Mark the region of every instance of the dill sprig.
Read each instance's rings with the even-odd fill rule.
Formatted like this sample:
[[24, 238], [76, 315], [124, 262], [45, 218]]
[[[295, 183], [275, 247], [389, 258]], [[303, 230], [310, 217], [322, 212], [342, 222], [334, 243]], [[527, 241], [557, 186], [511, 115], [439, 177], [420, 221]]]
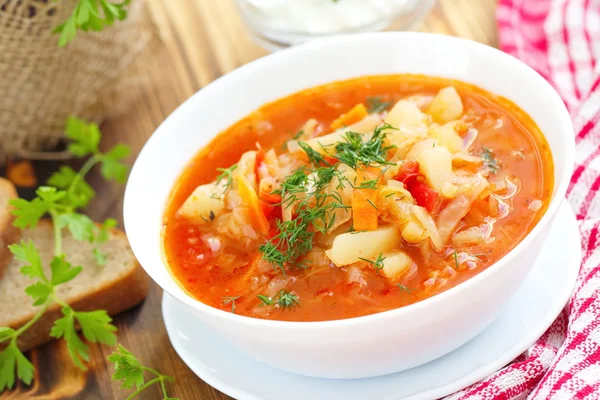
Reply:
[[221, 183], [221, 181], [225, 180], [224, 190], [223, 193], [225, 193], [228, 189], [232, 187], [233, 181], [233, 173], [236, 169], [238, 167], [237, 164], [233, 164], [233, 165], [227, 168], [217, 168], [217, 171], [221, 172], [221, 174], [217, 176], [216, 181], [217, 185]]
[[335, 147], [336, 152], [335, 156], [338, 160], [354, 169], [361, 167], [366, 167], [372, 165], [378, 166], [387, 165], [393, 165], [393, 163], [388, 162], [386, 158], [387, 152], [396, 146], [385, 146], [384, 142], [386, 129], [397, 129], [388, 124], [383, 124], [375, 129], [372, 136], [366, 141], [364, 141], [365, 135], [355, 132], [347, 132], [344, 136], [344, 142], [338, 143]]
[[384, 265], [384, 260], [387, 258], [382, 255], [384, 254], [379, 254], [377, 258], [373, 260], [368, 259], [359, 257], [359, 259], [366, 262], [374, 267], [377, 271], [381, 271], [383, 269]]
[[236, 303], [236, 301], [242, 296], [224, 296], [222, 300], [223, 305], [231, 304], [231, 313], [235, 313]]
[[492, 149], [486, 147], [482, 147], [482, 152], [481, 156], [484, 162], [484, 163], [488, 168], [490, 172], [494, 174], [498, 173], [499, 169], [500, 166], [498, 161], [495, 157], [494, 152]]
[[383, 101], [380, 96], [375, 96], [373, 97], [367, 97], [366, 100], [367, 105], [367, 109], [370, 114], [379, 113], [386, 110], [392, 103], [393, 102], [389, 102]]
[[300, 303], [298, 296], [293, 293], [284, 290], [280, 290], [277, 294], [270, 298], [265, 295], [259, 295], [257, 296], [261, 302], [261, 306], [278, 306], [284, 309], [294, 307], [299, 305]]
[[339, 178], [337, 188], [343, 188], [345, 179], [335, 167], [322, 167], [315, 169], [303, 167], [297, 170], [284, 181], [279, 189], [272, 193], [281, 195], [283, 207], [294, 207], [295, 217], [288, 221], [276, 220], [277, 229], [279, 233], [259, 248], [263, 258], [285, 274], [285, 265], [295, 261], [312, 250], [315, 232], [325, 233], [335, 224], [335, 210], [341, 208], [348, 208], [349, 206], [344, 205], [340, 194], [336, 190], [325, 194], [324, 189], [328, 187], [335, 177]]

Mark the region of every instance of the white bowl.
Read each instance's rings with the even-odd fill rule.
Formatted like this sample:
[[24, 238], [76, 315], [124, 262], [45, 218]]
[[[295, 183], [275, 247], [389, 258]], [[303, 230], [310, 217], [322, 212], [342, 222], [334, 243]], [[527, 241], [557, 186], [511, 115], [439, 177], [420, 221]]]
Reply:
[[[574, 133], [569, 115], [559, 96], [541, 76], [520, 61], [496, 49], [467, 40], [431, 34], [395, 32], [351, 35], [317, 41], [267, 56], [242, 67], [208, 85], [185, 102], [156, 130], [139, 155], [130, 175], [125, 195], [124, 212], [125, 228], [134, 253], [147, 273], [166, 291], [191, 309], [199, 324], [206, 324], [240, 350], [272, 366], [304, 375], [329, 378], [355, 378], [377, 376], [412, 368], [448, 353], [470, 340], [492, 322], [527, 275], [537, 257], [568, 186], [574, 163]], [[188, 296], [171, 276], [163, 257], [161, 234], [165, 205], [173, 186], [191, 158], [217, 134], [262, 105], [303, 89], [334, 81], [360, 76], [397, 73], [414, 73], [451, 78], [471, 83], [512, 100], [533, 118], [547, 138], [554, 160], [554, 192], [548, 211], [526, 238], [497, 263], [464, 283], [429, 299], [403, 308], [353, 319], [319, 322], [290, 322], [255, 319], [215, 309]]]

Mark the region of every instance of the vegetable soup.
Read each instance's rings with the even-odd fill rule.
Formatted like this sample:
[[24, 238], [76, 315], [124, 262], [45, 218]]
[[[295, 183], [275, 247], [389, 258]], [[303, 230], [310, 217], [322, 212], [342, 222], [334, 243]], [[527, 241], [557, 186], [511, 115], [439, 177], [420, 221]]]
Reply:
[[266, 105], [222, 132], [190, 162], [173, 189], [164, 218], [163, 244], [166, 260], [174, 277], [191, 296], [215, 308], [251, 317], [295, 321], [321, 321], [363, 316], [409, 305], [445, 291], [489, 267], [511, 250], [530, 232], [548, 207], [553, 188], [553, 164], [548, 144], [534, 122], [511, 101], [458, 81], [414, 75], [395, 75], [358, 78], [308, 89]]

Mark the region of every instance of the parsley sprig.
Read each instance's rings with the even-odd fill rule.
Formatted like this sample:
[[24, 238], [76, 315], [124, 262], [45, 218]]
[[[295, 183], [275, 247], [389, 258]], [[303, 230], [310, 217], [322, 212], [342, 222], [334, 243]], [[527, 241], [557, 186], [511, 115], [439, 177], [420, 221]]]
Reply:
[[[118, 349], [107, 358], [109, 362], [113, 363], [115, 368], [115, 372], [112, 377], [112, 380], [122, 382], [121, 389], [132, 389], [135, 385], [136, 391], [126, 398], [128, 400], [134, 398], [146, 389], [152, 385], [159, 384], [161, 388], [163, 396], [163, 400], [179, 400], [171, 397], [167, 393], [165, 382], [174, 382], [174, 378], [163, 374], [151, 368], [145, 366], [130, 352], [119, 344]], [[144, 376], [145, 372], [152, 374], [154, 378], [146, 382]]]
[[48, 267], [44, 268], [40, 254], [32, 241], [22, 242], [8, 246], [16, 260], [25, 263], [19, 271], [33, 282], [24, 290], [32, 299], [33, 305], [39, 308], [34, 317], [19, 328], [0, 327], [0, 343], [7, 343], [0, 355], [0, 391], [13, 387], [17, 378], [29, 385], [34, 377], [34, 368], [18, 347], [17, 340], [40, 319], [49, 308], [56, 304], [61, 307], [62, 317], [55, 321], [49, 333], [53, 338], [62, 338], [66, 341], [69, 354], [74, 364], [81, 369], [86, 369], [84, 362], [89, 361], [89, 347], [81, 339], [75, 327], [81, 328], [82, 334], [89, 342], [116, 345], [115, 326], [111, 324], [112, 320], [105, 310], [88, 311], [84, 312], [75, 310], [57, 295], [57, 289], [62, 285], [73, 280], [81, 273], [83, 267], [71, 265], [62, 249], [62, 234], [64, 229], [68, 230], [74, 239], [93, 243], [96, 247], [92, 251], [98, 264], [104, 264], [106, 256], [97, 246], [108, 240], [110, 230], [117, 222], [108, 218], [99, 229], [90, 218], [78, 212], [95, 196], [95, 192], [85, 181], [86, 174], [97, 164], [101, 164], [101, 174], [106, 178], [122, 182], [126, 179], [127, 168], [121, 160], [129, 155], [129, 148], [119, 144], [104, 154], [98, 149], [101, 136], [98, 126], [71, 117], [66, 124], [66, 135], [71, 141], [68, 150], [77, 157], [89, 157], [79, 172], [65, 166], [49, 178], [48, 186], [39, 187], [33, 200], [16, 199], [11, 201], [15, 218], [13, 225], [22, 229], [35, 227], [43, 216], [49, 215], [53, 221], [54, 245], [54, 254]]
[[58, 47], [64, 47], [76, 38], [78, 30], [85, 31], [102, 31], [105, 27], [113, 25], [115, 21], [123, 21], [127, 16], [127, 11], [126, 7], [130, 4], [131, 0], [124, 0], [121, 2], [114, 2], [107, 0], [79, 0], [68, 19], [53, 30], [53, 33], [59, 34]]

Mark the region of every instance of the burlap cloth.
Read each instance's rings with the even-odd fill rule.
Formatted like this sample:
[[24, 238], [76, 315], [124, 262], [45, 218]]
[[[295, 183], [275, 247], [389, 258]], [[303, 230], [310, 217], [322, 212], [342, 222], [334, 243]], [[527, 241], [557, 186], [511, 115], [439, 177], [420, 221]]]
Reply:
[[57, 48], [58, 36], [51, 31], [71, 14], [77, 0], [0, 0], [0, 165], [4, 162], [7, 154], [35, 157], [34, 151], [51, 149], [62, 137], [66, 119], [71, 114], [98, 122], [107, 117], [123, 111], [132, 100], [132, 85], [143, 84], [139, 74], [131, 73], [140, 63], [146, 63], [159, 48], [160, 36], [144, 0], [133, 0], [129, 8], [129, 18], [98, 33], [79, 33], [76, 39], [65, 48]]

